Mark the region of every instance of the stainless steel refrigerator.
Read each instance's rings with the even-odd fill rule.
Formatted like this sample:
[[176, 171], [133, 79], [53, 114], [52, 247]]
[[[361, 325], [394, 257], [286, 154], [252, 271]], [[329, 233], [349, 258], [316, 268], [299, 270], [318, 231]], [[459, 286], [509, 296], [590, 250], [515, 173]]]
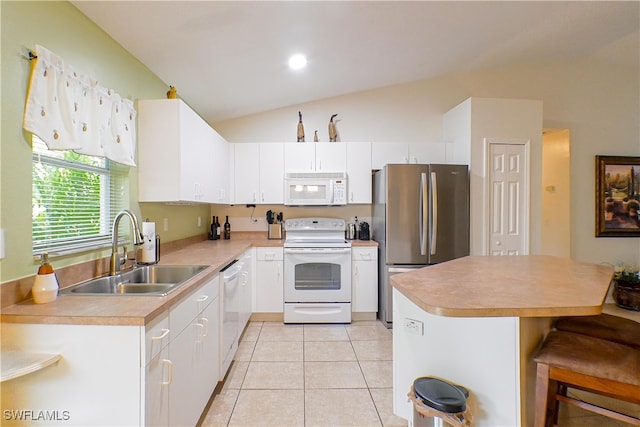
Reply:
[[392, 275], [469, 255], [469, 180], [468, 165], [418, 164], [389, 164], [374, 174], [374, 199], [372, 229], [373, 239], [379, 243], [379, 318], [390, 327], [392, 320], [392, 290], [390, 279]]

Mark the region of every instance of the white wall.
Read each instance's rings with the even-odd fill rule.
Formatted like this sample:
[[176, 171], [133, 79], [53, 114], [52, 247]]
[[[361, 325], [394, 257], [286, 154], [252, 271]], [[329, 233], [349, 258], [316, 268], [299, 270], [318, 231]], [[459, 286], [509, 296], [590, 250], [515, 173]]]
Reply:
[[[426, 80], [302, 104], [214, 124], [215, 128], [230, 142], [279, 141], [294, 141], [298, 110], [302, 111], [308, 136], [317, 128], [326, 142], [326, 126], [331, 114], [337, 113], [342, 120], [337, 124], [342, 140], [382, 142], [387, 141], [414, 142], [443, 139], [442, 114], [470, 97], [502, 98], [542, 100], [543, 104], [543, 128], [569, 129], [572, 136], [571, 165], [571, 257], [577, 260], [614, 263], [622, 262], [637, 263], [640, 258], [640, 238], [594, 238], [595, 178], [594, 156], [598, 154], [640, 156], [640, 134], [638, 118], [640, 114], [639, 40], [629, 44], [630, 66], [605, 62], [606, 52], [600, 52], [597, 56], [577, 60], [532, 64], [480, 71]], [[541, 198], [537, 196], [532, 206], [532, 213], [541, 217]], [[540, 184], [541, 170], [532, 171]], [[541, 231], [538, 227], [535, 238], [539, 240]]]
[[567, 129], [557, 131], [547, 132], [543, 135], [542, 190], [542, 243], [541, 252], [546, 255], [565, 256], [570, 256], [571, 251], [570, 232], [570, 197], [571, 193], [570, 170], [570, 133]]

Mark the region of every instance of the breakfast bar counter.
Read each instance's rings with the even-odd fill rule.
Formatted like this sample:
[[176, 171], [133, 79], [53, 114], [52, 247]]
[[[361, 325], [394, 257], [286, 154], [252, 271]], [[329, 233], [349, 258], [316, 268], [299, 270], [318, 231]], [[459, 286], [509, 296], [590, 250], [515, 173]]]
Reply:
[[473, 425], [482, 426], [508, 425], [513, 426], [531, 425], [533, 420], [533, 401], [535, 386], [535, 365], [529, 358], [550, 328], [555, 318], [562, 316], [592, 315], [601, 313], [613, 273], [612, 266], [581, 262], [552, 256], [533, 255], [529, 256], [469, 256], [392, 277], [393, 292], [394, 352], [394, 413], [408, 419], [413, 419], [413, 408], [406, 396], [414, 379], [423, 376], [435, 376], [467, 387], [471, 393], [468, 403], [474, 418]]

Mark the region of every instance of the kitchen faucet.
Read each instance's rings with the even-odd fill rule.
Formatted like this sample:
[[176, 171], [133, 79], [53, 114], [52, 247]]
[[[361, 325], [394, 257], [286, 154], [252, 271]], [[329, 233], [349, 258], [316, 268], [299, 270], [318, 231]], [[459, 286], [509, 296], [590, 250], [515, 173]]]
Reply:
[[120, 259], [118, 252], [118, 225], [123, 216], [127, 216], [131, 222], [133, 230], [133, 244], [137, 246], [144, 243], [144, 238], [139, 228], [137, 219], [133, 213], [126, 209], [118, 212], [114, 220], [112, 234], [112, 253], [110, 258], [109, 275], [112, 276], [116, 274], [120, 269], [120, 265], [126, 262], [126, 252], [125, 255], [125, 259]]

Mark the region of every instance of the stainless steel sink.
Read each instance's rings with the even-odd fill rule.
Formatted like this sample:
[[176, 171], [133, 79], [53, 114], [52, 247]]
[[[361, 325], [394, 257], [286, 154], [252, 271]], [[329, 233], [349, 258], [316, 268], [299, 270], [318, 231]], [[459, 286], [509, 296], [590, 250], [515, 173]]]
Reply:
[[104, 276], [86, 281], [63, 290], [62, 294], [75, 295], [143, 295], [166, 296], [194, 276], [204, 270], [208, 266], [167, 266], [154, 265], [150, 266], [140, 266], [128, 271], [124, 271], [114, 276]]

